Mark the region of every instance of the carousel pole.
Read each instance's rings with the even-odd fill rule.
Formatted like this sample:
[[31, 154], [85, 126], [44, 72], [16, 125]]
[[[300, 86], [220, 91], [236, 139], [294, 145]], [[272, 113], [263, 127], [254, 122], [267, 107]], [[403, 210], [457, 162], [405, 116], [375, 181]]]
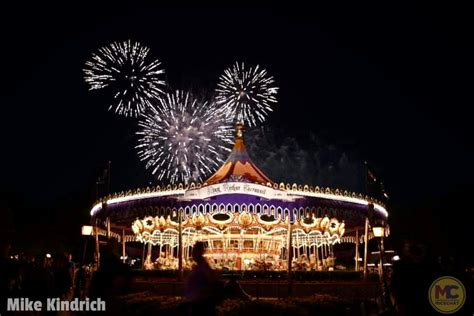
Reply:
[[320, 263], [319, 254], [319, 246], [318, 248], [316, 244], [315, 246], [315, 256], [316, 266], [316, 270], [320, 271], [319, 270], [319, 261]]
[[189, 241], [189, 236], [187, 233], [185, 236], [186, 238], [184, 244], [186, 245], [184, 248], [183, 259], [186, 263], [188, 260], [188, 255], [189, 247], [188, 249]]
[[145, 252], [146, 242], [143, 242], [142, 258], [142, 269], [144, 269], [145, 265]]
[[300, 256], [300, 252], [299, 250], [300, 246], [299, 241], [300, 240], [299, 236], [299, 232], [297, 232], [296, 237], [297, 237], [296, 240], [296, 251], [295, 256], [297, 260], [298, 260]]
[[355, 271], [359, 271], [359, 237], [359, 231], [360, 230], [356, 229], [355, 242]]
[[150, 241], [148, 244], [148, 247], [146, 259], [147, 263], [150, 264], [152, 260], [151, 258], [152, 254], [152, 244]]
[[182, 208], [178, 208], [178, 225], [179, 223], [178, 230], [178, 234], [179, 232], [178, 239], [178, 279], [180, 282], [183, 278], [183, 257], [182, 244], [183, 246], [182, 239]]
[[94, 230], [95, 232], [95, 241], [96, 253], [97, 267], [97, 271], [100, 267], [100, 250], [99, 235], [98, 222], [98, 218], [96, 218]]
[[363, 272], [363, 276], [364, 280], [367, 280], [367, 270], [368, 246], [368, 238], [369, 224], [369, 220], [367, 216], [366, 218], [365, 224], [364, 241], [364, 253]]
[[[110, 193], [111, 173], [111, 161], [108, 161], [107, 168], [107, 197]], [[108, 216], [106, 219], [107, 237], [107, 239], [110, 239], [110, 219]], [[106, 204], [104, 205], [103, 203], [103, 207], [107, 205]]]
[[108, 216], [106, 219], [107, 235], [107, 239], [110, 239], [111, 231], [110, 223], [110, 219]]
[[290, 218], [288, 221], [288, 237], [287, 241], [288, 257], [287, 269], [288, 287], [288, 295], [291, 295], [292, 291], [292, 259], [293, 255], [292, 248], [292, 226]]
[[125, 256], [126, 256], [125, 245], [125, 232], [123, 228], [122, 231], [122, 239], [121, 237], [122, 245], [122, 255], [123, 263], [127, 262], [126, 261]]

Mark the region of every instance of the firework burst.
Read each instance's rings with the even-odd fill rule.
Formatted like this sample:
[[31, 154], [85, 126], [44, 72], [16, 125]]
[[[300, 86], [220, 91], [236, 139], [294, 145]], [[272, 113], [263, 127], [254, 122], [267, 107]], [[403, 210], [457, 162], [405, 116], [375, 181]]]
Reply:
[[130, 40], [122, 42], [115, 42], [105, 47], [100, 48], [97, 53], [92, 54], [91, 60], [87, 61], [83, 70], [85, 75], [84, 78], [91, 90], [107, 88], [113, 93], [113, 101], [108, 110], [114, 109], [117, 114], [128, 116], [137, 116], [141, 113], [150, 105], [152, 100], [159, 97], [162, 93], [166, 82], [161, 79], [164, 72], [160, 67], [161, 63], [158, 59], [150, 60], [149, 55], [150, 49], [137, 42], [132, 42]]
[[173, 94], [158, 98], [159, 104], [150, 108], [146, 113], [140, 116], [139, 124], [140, 130], [136, 133], [139, 135], [138, 154], [141, 160], [146, 162], [146, 168], [151, 169], [153, 174], [160, 180], [167, 180], [172, 183], [181, 182], [188, 183], [194, 181], [203, 181], [204, 177], [217, 169], [224, 160], [225, 154], [230, 151], [229, 147], [232, 143], [232, 127], [224, 115], [213, 105], [206, 102], [201, 102], [193, 97], [188, 93], [181, 91], [177, 91]]
[[221, 106], [227, 115], [231, 118], [249, 126], [255, 126], [259, 122], [264, 122], [268, 113], [272, 111], [272, 104], [277, 102], [276, 96], [278, 88], [274, 86], [274, 81], [273, 77], [268, 75], [266, 70], [259, 67], [260, 66], [246, 68], [244, 64], [236, 63], [233, 67], [226, 69], [219, 79], [218, 86], [216, 90], [216, 103]]

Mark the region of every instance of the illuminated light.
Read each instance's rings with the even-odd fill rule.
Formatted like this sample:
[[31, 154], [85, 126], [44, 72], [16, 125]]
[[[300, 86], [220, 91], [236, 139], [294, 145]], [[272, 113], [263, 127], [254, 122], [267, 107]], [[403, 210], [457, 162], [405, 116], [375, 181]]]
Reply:
[[[368, 201], [363, 199], [343, 196], [326, 193], [309, 192], [299, 191], [298, 191], [297, 195], [309, 196], [340, 201], [349, 202], [362, 205], [368, 205], [369, 203]], [[372, 203], [374, 204], [374, 209], [379, 211], [381, 213], [386, 217], [388, 217], [388, 213], [384, 207], [376, 203]]]
[[100, 209], [102, 208], [102, 203], [97, 203], [91, 210], [90, 214], [91, 216], [95, 214], [95, 212], [96, 212]]
[[[183, 195], [185, 192], [184, 188], [180, 190], [170, 191], [165, 191], [146, 193], [139, 194], [122, 197], [114, 198], [106, 201], [105, 203], [106, 205], [110, 205], [119, 203], [124, 202], [136, 200], [145, 199], [163, 196], [174, 195]], [[91, 216], [92, 216], [98, 211], [103, 208], [102, 207], [102, 203], [98, 203], [92, 208], [91, 212]]]
[[378, 210], [380, 212], [386, 216], [384, 217], [388, 217], [388, 213], [385, 208], [378, 204], [374, 203], [374, 209]]
[[397, 255], [396, 255], [392, 257], [392, 261], [399, 261], [400, 259], [401, 258]]
[[372, 230], [375, 237], [384, 237], [385, 235], [385, 227], [381, 226], [377, 226], [379, 227], [372, 227]]
[[50, 259], [52, 257], [51, 254], [47, 253], [46, 256], [46, 258]]
[[[361, 205], [367, 205], [370, 203], [368, 201], [363, 199], [326, 193], [309, 192], [299, 191], [296, 193], [294, 190], [290, 195], [295, 198], [302, 196], [308, 196], [320, 198], [346, 202], [353, 203]], [[149, 193], [145, 193], [133, 195], [111, 199], [105, 202], [108, 205], [123, 202], [157, 197], [171, 195], [184, 195], [188, 190], [183, 189], [179, 189], [174, 191], [164, 191]], [[375, 209], [386, 217], [388, 217], [388, 213], [384, 207], [376, 203], [373, 203]], [[92, 216], [98, 211], [102, 208], [102, 203], [96, 203], [91, 210], [90, 214]], [[275, 198], [274, 196], [270, 198]]]
[[82, 225], [82, 229], [81, 231], [82, 235], [87, 236], [89, 236], [93, 234], [93, 226], [85, 225], [83, 227]]

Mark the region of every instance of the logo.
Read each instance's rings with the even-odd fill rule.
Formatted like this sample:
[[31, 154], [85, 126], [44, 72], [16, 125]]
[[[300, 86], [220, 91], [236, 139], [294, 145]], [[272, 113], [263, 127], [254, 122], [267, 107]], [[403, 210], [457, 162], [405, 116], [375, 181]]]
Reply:
[[61, 300], [58, 298], [48, 298], [46, 302], [47, 306], [43, 306], [45, 302], [32, 300], [29, 298], [7, 298], [7, 311], [21, 312], [28, 311], [34, 312], [47, 311], [106, 311], [106, 305], [105, 301], [100, 298], [93, 300], [87, 298], [84, 300], [80, 300], [76, 298], [70, 301], [66, 300]]
[[464, 285], [456, 278], [449, 276], [445, 276], [437, 279], [431, 284], [429, 291], [428, 296], [430, 303], [435, 310], [441, 313], [445, 314], [449, 314], [454, 313], [461, 309], [465, 302], [466, 296], [466, 291]]

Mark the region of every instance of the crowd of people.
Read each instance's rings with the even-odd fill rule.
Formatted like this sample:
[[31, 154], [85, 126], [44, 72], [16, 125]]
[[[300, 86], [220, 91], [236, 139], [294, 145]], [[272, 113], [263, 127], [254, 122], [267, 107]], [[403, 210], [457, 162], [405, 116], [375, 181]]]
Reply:
[[61, 253], [30, 255], [19, 254], [17, 255], [10, 254], [11, 244], [8, 240], [2, 239], [0, 242], [0, 293], [1, 301], [0, 310], [5, 310], [6, 306], [6, 298], [25, 297], [37, 301], [44, 301], [48, 298], [59, 298], [63, 300], [68, 300], [74, 297], [84, 298], [86, 294], [88, 276], [90, 277], [92, 270], [90, 266], [79, 267], [72, 260], [72, 255], [68, 253]]
[[68, 301], [77, 298], [82, 301], [87, 297], [91, 299], [100, 298], [108, 303], [107, 310], [114, 312], [114, 300], [122, 294], [128, 293], [131, 282], [131, 269], [118, 258], [109, 247], [104, 247], [101, 252], [99, 267], [90, 265], [79, 265], [74, 262], [71, 254], [67, 253], [42, 254], [33, 256], [23, 255], [14, 255], [10, 254], [11, 244], [8, 240], [0, 239], [0, 313], [7, 310], [7, 298], [27, 298], [32, 301], [40, 301], [44, 303], [49, 298], [57, 298]]
[[[87, 266], [78, 267], [72, 260], [72, 256], [68, 253], [46, 254], [29, 257], [15, 257], [10, 254], [11, 244], [2, 240], [0, 244], [0, 294], [1, 300], [0, 313], [6, 310], [6, 302], [4, 298], [27, 297], [31, 300], [45, 302], [47, 298], [59, 298], [63, 300], [70, 300], [74, 298], [84, 299], [88, 296], [91, 300], [99, 297], [107, 303], [107, 314], [120, 314], [120, 297], [130, 292], [132, 283], [131, 269], [116, 256], [113, 251], [113, 244], [105, 246], [101, 250], [100, 261], [98, 269]], [[213, 315], [216, 304], [226, 296], [249, 299], [235, 280], [231, 280], [225, 285], [204, 258], [204, 244], [198, 242], [193, 249], [194, 266], [185, 282], [185, 295], [187, 311], [193, 315], [201, 315], [203, 311], [208, 315]]]

